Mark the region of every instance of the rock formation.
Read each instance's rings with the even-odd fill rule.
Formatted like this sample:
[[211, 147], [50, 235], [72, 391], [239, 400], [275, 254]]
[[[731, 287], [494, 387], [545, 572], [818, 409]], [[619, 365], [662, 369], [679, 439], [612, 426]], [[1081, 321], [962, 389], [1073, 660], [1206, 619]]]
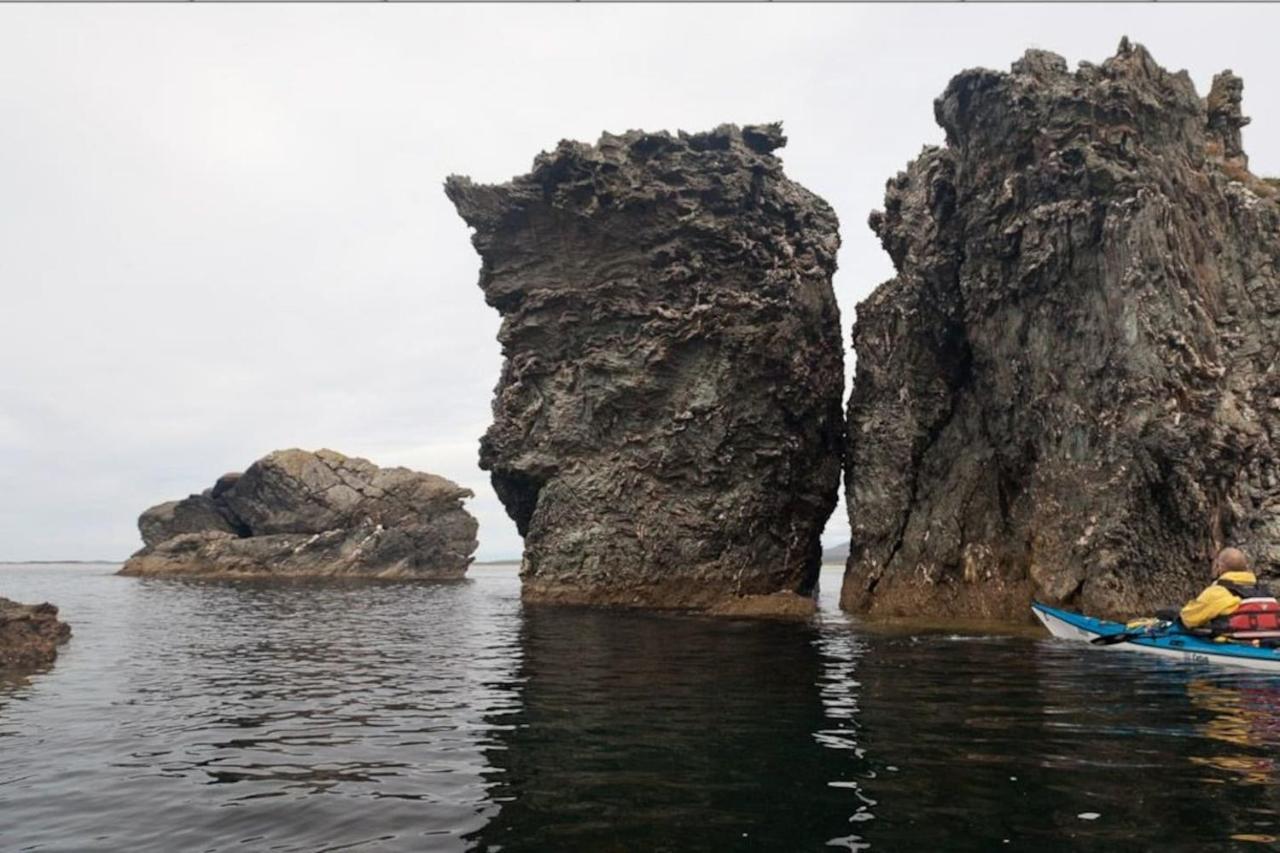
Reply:
[[70, 637], [71, 629], [67, 624], [58, 620], [58, 608], [51, 604], [25, 605], [0, 597], [0, 671], [11, 669], [28, 669], [51, 663], [56, 657], [57, 647]]
[[567, 141], [536, 159], [531, 173], [501, 185], [482, 186], [455, 175], [446, 184], [447, 193], [474, 232], [473, 242], [483, 261], [479, 282], [488, 302], [504, 316], [499, 338], [506, 358], [494, 401], [494, 422], [481, 442], [481, 464], [525, 540], [522, 574], [526, 600], [708, 609], [736, 596], [811, 592], [820, 563], [819, 533], [835, 504], [842, 450], [842, 341], [831, 281], [838, 241], [836, 216], [825, 202], [787, 178], [774, 151], [786, 142], [778, 124], [692, 134], [645, 133], [605, 134], [595, 146]]
[[1241, 142], [1240, 80], [1227, 71], [1217, 77], [1207, 100], [1199, 99], [1187, 74], [1162, 70], [1145, 50], [1124, 40], [1117, 55], [1098, 66], [1084, 63], [1073, 73], [1058, 55], [1031, 50], [1006, 73], [971, 69], [953, 79], [934, 107], [948, 144], [926, 150], [887, 186], [885, 208], [870, 220], [899, 273], [858, 306], [854, 335], [858, 366], [849, 407], [848, 505], [854, 539], [841, 600], [844, 608], [883, 614], [922, 613], [1023, 619], [1031, 597], [1103, 614], [1134, 614], [1175, 603], [1206, 581], [1209, 556], [1224, 543], [1240, 544], [1265, 568], [1280, 563], [1280, 373], [1275, 369], [1280, 341], [1280, 213], [1274, 186], [1249, 174]]
[[182, 574], [359, 575], [396, 578], [454, 578], [463, 576], [476, 546], [477, 522], [462, 506], [472, 492], [442, 477], [401, 468], [380, 468], [368, 461], [325, 450], [312, 453], [295, 449], [274, 452], [257, 461], [242, 474], [226, 474], [204, 493], [147, 509], [138, 520], [144, 546], [120, 570], [125, 575]]

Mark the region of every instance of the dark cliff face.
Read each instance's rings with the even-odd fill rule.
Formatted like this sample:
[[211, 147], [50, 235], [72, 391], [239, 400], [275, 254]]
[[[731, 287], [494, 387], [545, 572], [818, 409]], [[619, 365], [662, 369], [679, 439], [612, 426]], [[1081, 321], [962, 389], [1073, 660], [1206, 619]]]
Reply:
[[326, 450], [311, 452], [293, 449], [274, 452], [255, 462], [244, 474], [226, 474], [204, 493], [153, 507], [144, 512], [138, 521], [145, 547], [128, 560], [120, 573], [134, 575], [169, 574], [362, 575], [402, 578], [451, 578], [463, 576], [476, 546], [477, 523], [462, 505], [473, 493], [444, 478], [402, 468], [381, 468], [367, 461]]
[[1032, 596], [1106, 614], [1131, 614], [1176, 602], [1207, 580], [1208, 559], [1222, 544], [1239, 544], [1264, 567], [1280, 563], [1280, 483], [1275, 450], [1280, 426], [1280, 374], [1273, 369], [1280, 343], [1280, 211], [1273, 187], [1250, 174], [1240, 142], [1240, 80], [1225, 71], [1202, 101], [1185, 72], [1171, 74], [1126, 40], [1114, 58], [1070, 73], [1060, 56], [1032, 50], [1006, 74], [977, 69], [959, 74], [934, 105], [948, 145], [927, 151], [887, 185], [885, 208], [870, 219], [899, 273], [859, 305], [854, 333], [858, 367], [849, 406], [848, 506], [854, 538], [841, 603], [857, 611], [1022, 618]]
[[479, 286], [504, 319], [499, 337], [506, 358], [494, 401], [494, 422], [481, 442], [481, 464], [525, 539], [523, 574], [527, 599], [643, 606], [708, 607], [729, 596], [811, 590], [820, 563], [819, 534], [835, 502], [843, 447], [841, 329], [831, 284], [838, 241], [836, 217], [827, 204], [786, 177], [773, 151], [785, 142], [777, 124], [675, 136], [664, 133], [605, 134], [596, 146], [566, 142], [536, 159], [532, 173], [494, 187], [450, 177], [445, 190], [469, 225], [483, 262]]

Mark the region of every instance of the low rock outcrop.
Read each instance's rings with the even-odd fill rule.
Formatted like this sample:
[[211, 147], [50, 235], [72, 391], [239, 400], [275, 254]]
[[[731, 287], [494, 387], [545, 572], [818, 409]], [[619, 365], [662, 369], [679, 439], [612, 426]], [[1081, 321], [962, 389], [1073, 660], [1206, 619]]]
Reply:
[[873, 613], [1025, 618], [1031, 597], [1103, 614], [1134, 614], [1177, 602], [1205, 581], [1209, 557], [1221, 544], [1239, 544], [1265, 568], [1280, 562], [1280, 272], [1280, 214], [1275, 187], [1251, 174], [1241, 145], [1240, 79], [1224, 71], [1202, 101], [1186, 72], [1170, 73], [1126, 39], [1115, 57], [1071, 71], [1060, 56], [1031, 50], [1006, 73], [971, 69], [954, 78], [934, 107], [948, 144], [929, 149], [887, 185], [885, 208], [870, 219], [899, 274], [859, 305], [854, 335], [858, 366], [849, 408], [848, 506], [854, 539], [841, 600], [845, 608]]
[[836, 216], [825, 202], [787, 178], [774, 151], [786, 142], [777, 124], [691, 134], [644, 133], [605, 134], [595, 146], [567, 141], [536, 159], [531, 173], [501, 185], [482, 186], [455, 175], [445, 191], [469, 225], [483, 262], [479, 283], [489, 304], [501, 312], [504, 365], [494, 401], [494, 422], [481, 442], [480, 462], [525, 540], [522, 574], [526, 600], [653, 607], [708, 608], [740, 595], [812, 591], [820, 563], [819, 535], [835, 503], [843, 445], [841, 329], [831, 283], [838, 241]]
[[58, 620], [58, 608], [48, 603], [25, 605], [0, 597], [0, 670], [22, 670], [46, 665], [56, 658], [58, 646], [68, 640], [72, 630], [66, 623]]
[[204, 493], [147, 509], [138, 521], [145, 547], [128, 559], [120, 574], [309, 575], [363, 575], [394, 578], [461, 578], [476, 547], [477, 522], [462, 506], [472, 492], [442, 477], [401, 468], [381, 468], [367, 461], [326, 450], [311, 452], [293, 449], [274, 452], [252, 464], [243, 474], [226, 474]]

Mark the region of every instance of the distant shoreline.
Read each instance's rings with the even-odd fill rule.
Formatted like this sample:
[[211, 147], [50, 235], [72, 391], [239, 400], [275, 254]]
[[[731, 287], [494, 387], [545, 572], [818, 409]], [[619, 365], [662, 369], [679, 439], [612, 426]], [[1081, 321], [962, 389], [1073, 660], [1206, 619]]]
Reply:
[[[0, 560], [0, 566], [43, 565], [121, 565], [124, 560]], [[495, 567], [510, 566], [519, 567], [521, 561], [517, 559], [476, 561], [470, 565], [477, 567]], [[822, 568], [844, 568], [844, 562], [835, 560], [823, 559]]]
[[0, 565], [58, 565], [62, 564], [71, 565], [114, 565], [123, 563], [123, 560], [0, 560]]

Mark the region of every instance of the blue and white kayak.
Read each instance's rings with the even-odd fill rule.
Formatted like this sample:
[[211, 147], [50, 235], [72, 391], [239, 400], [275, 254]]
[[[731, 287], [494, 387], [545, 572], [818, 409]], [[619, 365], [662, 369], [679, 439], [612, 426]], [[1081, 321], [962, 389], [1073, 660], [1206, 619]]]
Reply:
[[[1113, 649], [1144, 653], [1196, 664], [1215, 664], [1280, 673], [1280, 649], [1261, 648], [1241, 643], [1219, 643], [1172, 626], [1136, 636], [1128, 640], [1098, 647], [1104, 649]], [[1125, 633], [1127, 629], [1122, 623], [1101, 620], [1054, 608], [1036, 602], [1032, 604], [1033, 612], [1054, 637], [1088, 642], [1098, 637]]]

